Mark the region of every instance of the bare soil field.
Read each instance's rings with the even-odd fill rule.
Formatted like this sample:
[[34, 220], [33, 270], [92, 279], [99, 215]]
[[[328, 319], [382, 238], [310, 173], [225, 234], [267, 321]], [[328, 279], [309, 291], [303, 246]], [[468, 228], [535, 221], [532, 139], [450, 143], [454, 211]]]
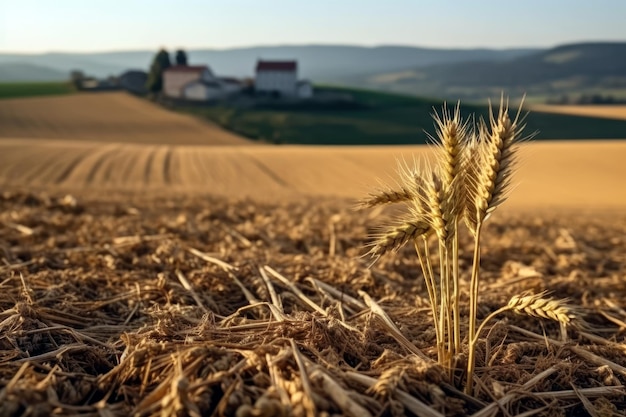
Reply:
[[23, 98], [0, 100], [0, 137], [53, 139], [146, 144], [213, 145], [250, 145], [254, 143], [212, 124], [189, 116], [171, 112], [149, 102], [121, 92], [104, 92], [79, 94], [63, 96]]
[[626, 120], [626, 105], [547, 105], [540, 104], [530, 106], [530, 110], [539, 112], [554, 113], [570, 115], [595, 117]]
[[[321, 198], [271, 204], [204, 197], [149, 199], [109, 196], [89, 199], [6, 191], [0, 198], [0, 415], [166, 416], [171, 415], [271, 416], [275, 415], [432, 416], [543, 415], [547, 416], [622, 415], [626, 405], [625, 306], [626, 300], [626, 218], [622, 212], [515, 214], [499, 211], [487, 224], [484, 235], [480, 318], [502, 306], [516, 293], [548, 290], [578, 306], [583, 325], [569, 327], [564, 342], [555, 322], [507, 313], [492, 321], [480, 342], [473, 396], [461, 393], [462, 372], [450, 376], [434, 362], [435, 341], [426, 292], [415, 255], [407, 249], [368, 268], [369, 261], [359, 257], [380, 212], [354, 212], [351, 201]], [[471, 254], [462, 256], [462, 295], [467, 295]], [[461, 242], [462, 250], [472, 246], [468, 235]]]

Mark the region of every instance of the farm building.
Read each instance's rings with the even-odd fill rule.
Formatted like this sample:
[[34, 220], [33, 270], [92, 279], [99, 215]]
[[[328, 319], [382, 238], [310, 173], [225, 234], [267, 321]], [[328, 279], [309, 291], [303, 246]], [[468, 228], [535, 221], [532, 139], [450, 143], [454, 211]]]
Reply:
[[146, 83], [148, 78], [148, 74], [144, 71], [136, 70], [130, 70], [125, 72], [118, 77], [118, 83], [120, 87], [130, 92], [137, 94], [142, 94], [147, 91], [146, 87]]
[[184, 85], [182, 89], [182, 98], [195, 101], [209, 101], [222, 98], [227, 94], [221, 83], [215, 81], [195, 80]]
[[255, 84], [255, 89], [258, 93], [273, 94], [277, 93], [286, 97], [310, 98], [313, 94], [311, 83], [305, 82], [298, 82], [297, 61], [260, 61], [257, 62]]
[[234, 78], [224, 78], [216, 77], [208, 66], [179, 66], [167, 68], [163, 75], [163, 91], [167, 97], [185, 99], [197, 101], [209, 101], [223, 98], [241, 91], [242, 87], [242, 83], [238, 80]]
[[216, 78], [208, 66], [187, 66], [177, 65], [166, 69], [163, 73], [163, 92], [167, 97], [176, 98], [183, 98], [183, 87], [192, 82], [200, 81], [211, 82], [216, 82]]

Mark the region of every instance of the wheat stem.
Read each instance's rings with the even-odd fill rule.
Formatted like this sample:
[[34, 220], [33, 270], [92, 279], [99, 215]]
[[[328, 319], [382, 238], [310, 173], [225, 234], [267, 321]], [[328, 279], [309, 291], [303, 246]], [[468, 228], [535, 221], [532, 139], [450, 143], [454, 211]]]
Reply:
[[[438, 307], [436, 283], [433, 274], [432, 267], [430, 266], [430, 262], [428, 258], [428, 241], [424, 236], [424, 251], [421, 250], [417, 240], [414, 243], [415, 249], [422, 269], [431, 307], [431, 311], [433, 316], [433, 322], [438, 323], [438, 313], [437, 311]], [[436, 340], [439, 341], [441, 337], [439, 332], [439, 328], [436, 324], [435, 327]], [[442, 361], [441, 353], [438, 348], [438, 362]]]
[[454, 351], [455, 355], [461, 353], [460, 318], [460, 300], [459, 277], [459, 259], [458, 224], [458, 217], [454, 222], [452, 245], [452, 270], [453, 292], [453, 311], [454, 319], [453, 317], [454, 327]]
[[[476, 323], [478, 292], [478, 288], [480, 261], [480, 238], [482, 226], [479, 221], [476, 226], [476, 232], [475, 237], [471, 279], [470, 284], [469, 302], [470, 306], [469, 319], [469, 327], [468, 340], [474, 340], [476, 333]], [[465, 392], [471, 395], [473, 388], [473, 377], [475, 366], [476, 344], [469, 343], [467, 370], [467, 383], [465, 388]]]

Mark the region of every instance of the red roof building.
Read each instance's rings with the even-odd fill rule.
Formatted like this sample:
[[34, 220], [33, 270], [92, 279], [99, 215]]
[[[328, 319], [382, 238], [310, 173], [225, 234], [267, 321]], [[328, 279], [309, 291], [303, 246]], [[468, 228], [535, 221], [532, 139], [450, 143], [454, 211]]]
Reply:
[[297, 93], [297, 61], [264, 61], [258, 60], [256, 68], [255, 87], [256, 93], [267, 94], [278, 94], [284, 96], [295, 96]]

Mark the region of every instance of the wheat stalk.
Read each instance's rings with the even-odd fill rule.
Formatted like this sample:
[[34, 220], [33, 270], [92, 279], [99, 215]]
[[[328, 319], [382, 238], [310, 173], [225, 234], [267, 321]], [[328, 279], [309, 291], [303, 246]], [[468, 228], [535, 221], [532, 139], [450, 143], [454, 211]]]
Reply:
[[[468, 122], [461, 118], [459, 104], [451, 111], [444, 105], [441, 115], [434, 113], [436, 136], [429, 136], [438, 151], [438, 163], [434, 171], [427, 167], [423, 172], [418, 165], [410, 169], [405, 162], [397, 167], [400, 179], [397, 187], [386, 187], [372, 194], [360, 203], [366, 208], [384, 204], [403, 203], [409, 208], [406, 215], [374, 237], [369, 253], [376, 260], [385, 253], [398, 250], [408, 242], [413, 241], [428, 291], [436, 332], [438, 361], [452, 371], [454, 355], [462, 352], [459, 276], [459, 224], [463, 218], [474, 239], [474, 249], [469, 294], [468, 342], [469, 346], [466, 392], [471, 393], [478, 335], [489, 318], [503, 311], [510, 310], [533, 316], [557, 320], [564, 326], [574, 317], [573, 310], [562, 301], [544, 297], [545, 294], [533, 295], [525, 294], [512, 298], [509, 304], [491, 315], [476, 330], [478, 301], [481, 231], [484, 221], [506, 198], [516, 160], [517, 144], [523, 140], [521, 133], [525, 126], [520, 118], [521, 106], [514, 119], [510, 119], [508, 103], [502, 97], [497, 115], [490, 104], [488, 119]], [[430, 259], [428, 237], [434, 234], [438, 239], [439, 276], [435, 277]]]
[[452, 115], [445, 104], [440, 117], [436, 112], [434, 116], [437, 138], [432, 138], [434, 142], [438, 143], [440, 167], [441, 188], [443, 201], [438, 201], [441, 205], [441, 216], [445, 237], [438, 235], [445, 245], [445, 258], [441, 268], [446, 272], [442, 276], [442, 283], [448, 293], [444, 295], [450, 304], [447, 311], [448, 321], [453, 323], [453, 334], [450, 346], [454, 346], [450, 353], [457, 354], [461, 352], [460, 315], [460, 300], [458, 262], [458, 224], [466, 206], [466, 194], [467, 172], [470, 167], [467, 163], [466, 150], [470, 138], [468, 124], [461, 118], [460, 109], [460, 103], [457, 103]]
[[[505, 200], [516, 157], [517, 145], [521, 138], [521, 132], [525, 126], [520, 121], [521, 105], [514, 120], [510, 120], [508, 104], [502, 95], [498, 114], [494, 115], [491, 104], [489, 110], [489, 126], [481, 119], [478, 125], [478, 139], [473, 157], [478, 163], [473, 165], [470, 170], [473, 174], [468, 175], [468, 184], [469, 202], [466, 208], [466, 222], [474, 238], [474, 250], [472, 272], [470, 282], [470, 295], [469, 340], [475, 340], [477, 335], [476, 326], [476, 319], [479, 294], [478, 290], [480, 261], [480, 244], [482, 224], [490, 214], [497, 207]], [[476, 343], [470, 343], [468, 357], [468, 382], [465, 392], [470, 393], [472, 389]]]

